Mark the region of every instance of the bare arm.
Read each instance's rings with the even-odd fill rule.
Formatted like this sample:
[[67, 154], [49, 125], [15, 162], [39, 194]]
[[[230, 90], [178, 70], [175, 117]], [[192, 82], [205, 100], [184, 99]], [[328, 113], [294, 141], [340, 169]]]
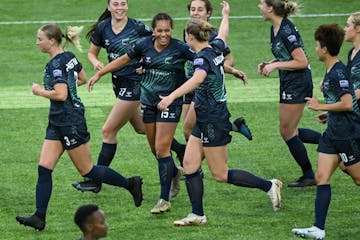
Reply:
[[32, 87], [32, 91], [34, 95], [41, 96], [48, 99], [58, 101], [64, 101], [67, 99], [68, 93], [67, 84], [63, 83], [59, 83], [54, 85], [54, 90], [46, 90], [42, 88], [39, 84], [33, 83]]
[[77, 85], [80, 86], [86, 83], [87, 80], [86, 77], [85, 71], [82, 69], [78, 74], [78, 76]]
[[91, 43], [90, 47], [88, 51], [88, 58], [90, 62], [93, 66], [96, 71], [97, 71], [101, 70], [104, 66], [103, 62], [100, 61], [98, 57], [101, 49], [102, 48]]
[[237, 69], [236, 69], [233, 67], [226, 64], [224, 64], [224, 72], [230, 74], [231, 74], [236, 77], [241, 79], [242, 80], [244, 84], [247, 84], [248, 83], [248, 79], [247, 75], [243, 72]]
[[308, 107], [313, 110], [318, 111], [330, 111], [335, 112], [352, 111], [353, 107], [352, 98], [351, 94], [345, 94], [341, 96], [340, 101], [336, 102], [337, 103], [325, 104], [321, 104], [317, 98], [317, 97], [310, 98], [308, 97], [304, 99], [308, 102]]
[[219, 29], [217, 37], [218, 38], [222, 39], [225, 43], [227, 38], [229, 30], [229, 23], [230, 7], [229, 3], [225, 1], [222, 1], [221, 5], [222, 9], [222, 20]]
[[95, 75], [89, 79], [88, 88], [89, 93], [92, 89], [94, 84], [104, 75], [110, 72], [112, 72], [122, 67], [126, 64], [131, 61], [131, 58], [126, 54], [125, 54], [120, 57], [106, 65], [105, 67], [95, 73]]
[[166, 111], [169, 105], [176, 99], [186, 94], [187, 93], [194, 91], [205, 79], [208, 73], [203, 70], [196, 70], [191, 78], [188, 80], [182, 85], [171, 93], [170, 95], [166, 96], [160, 96], [161, 100], [158, 104], [158, 109], [162, 111]]
[[[305, 69], [308, 65], [308, 61], [306, 56], [302, 48], [296, 48], [291, 54], [293, 59], [289, 61], [276, 61], [265, 64], [264, 66], [260, 67], [260, 74], [262, 74], [267, 77], [271, 74], [270, 73], [276, 70], [285, 70], [292, 71], [301, 69]], [[259, 71], [259, 66], [258, 69]]]

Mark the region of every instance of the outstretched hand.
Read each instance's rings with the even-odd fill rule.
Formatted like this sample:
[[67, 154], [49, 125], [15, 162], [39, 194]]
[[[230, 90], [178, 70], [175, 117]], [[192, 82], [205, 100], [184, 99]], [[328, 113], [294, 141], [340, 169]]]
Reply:
[[243, 72], [239, 70], [235, 69], [234, 69], [232, 73], [234, 77], [235, 76], [237, 78], [241, 79], [243, 81], [244, 85], [247, 84], [248, 84], [248, 79], [247, 75]]
[[225, 15], [229, 16], [230, 14], [230, 6], [228, 2], [224, 1], [223, 0], [221, 4], [220, 4], [222, 8], [222, 13], [223, 17]]
[[97, 73], [89, 79], [88, 86], [87, 85], [88, 92], [91, 92], [94, 85], [100, 78], [100, 77]]

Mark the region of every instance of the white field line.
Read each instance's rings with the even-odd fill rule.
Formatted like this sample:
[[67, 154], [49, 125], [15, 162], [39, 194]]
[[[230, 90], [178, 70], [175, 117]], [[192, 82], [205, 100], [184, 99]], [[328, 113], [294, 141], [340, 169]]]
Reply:
[[[0, 21], [0, 25], [16, 25], [35, 24], [58, 23], [93, 23], [97, 21], [95, 20], [43, 20], [41, 21]], [[334, 14], [326, 13], [324, 14], [309, 14], [295, 15], [291, 17], [295, 17], [304, 18], [315, 17], [336, 17], [349, 16], [352, 14], [350, 13], [346, 13]], [[262, 16], [230, 16], [231, 19], [257, 19], [262, 18]], [[174, 18], [175, 21], [185, 21], [189, 19], [188, 17], [184, 17], [180, 18]], [[153, 19], [149, 18], [145, 18], [141, 19], [141, 18], [137, 20], [144, 21], [150, 21]], [[213, 16], [210, 18], [215, 19], [221, 19], [221, 16]]]

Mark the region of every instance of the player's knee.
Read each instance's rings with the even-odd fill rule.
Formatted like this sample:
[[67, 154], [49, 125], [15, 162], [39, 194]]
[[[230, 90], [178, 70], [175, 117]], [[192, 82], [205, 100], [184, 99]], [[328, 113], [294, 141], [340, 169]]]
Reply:
[[318, 171], [316, 171], [315, 176], [315, 180], [317, 185], [329, 184], [330, 183], [330, 179], [328, 175]]
[[102, 130], [102, 134], [103, 138], [107, 139], [113, 135], [114, 135], [113, 132], [113, 130], [106, 127], [103, 127]]
[[212, 173], [213, 178], [218, 182], [227, 182], [227, 174], [216, 173]]

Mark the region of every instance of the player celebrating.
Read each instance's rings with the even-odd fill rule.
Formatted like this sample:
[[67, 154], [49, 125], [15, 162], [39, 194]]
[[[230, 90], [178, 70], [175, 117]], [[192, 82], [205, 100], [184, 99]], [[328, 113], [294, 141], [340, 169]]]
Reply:
[[276, 59], [269, 62], [263, 62], [258, 65], [258, 72], [267, 77], [275, 70], [279, 70], [280, 84], [280, 105], [279, 109], [280, 121], [280, 133], [283, 139], [286, 143], [292, 155], [302, 170], [303, 175], [294, 182], [288, 184], [288, 187], [303, 187], [315, 185], [314, 174], [311, 163], [309, 160], [304, 143], [317, 143], [320, 137], [320, 133], [309, 129], [298, 129], [298, 124], [302, 116], [305, 105], [305, 97], [312, 97], [313, 86], [311, 73], [301, 37], [293, 23], [288, 18], [289, 15], [294, 13], [299, 8], [296, 2], [285, 0], [261, 0], [258, 6], [265, 20], [272, 22], [271, 33], [271, 49]]
[[142, 179], [139, 177], [126, 178], [108, 167], [102, 166], [94, 166], [90, 154], [90, 150], [88, 142], [90, 138], [86, 125], [84, 105], [77, 94], [77, 86], [86, 83], [86, 76], [80, 63], [73, 53], [63, 50], [61, 45], [62, 37], [65, 37], [67, 42], [71, 42], [79, 49], [79, 37], [82, 27], [68, 27], [65, 35], [57, 25], [45, 25], [38, 30], [36, 43], [41, 51], [50, 55], [51, 60], [47, 63], [44, 73], [44, 89], [38, 84], [33, 84], [32, 89], [33, 94], [50, 100], [49, 120], [45, 138], [42, 147], [38, 169], [38, 179], [36, 187], [36, 211], [34, 215], [27, 217], [17, 215], [16, 220], [21, 224], [32, 227], [38, 230], [43, 230], [45, 227], [45, 221], [46, 213], [52, 190], [52, 172], [64, 151], [66, 150], [76, 168], [82, 176], [101, 181], [108, 184], [125, 188], [132, 194], [136, 207], [140, 206], [142, 201]]
[[[196, 121], [196, 117], [194, 107], [193, 96], [194, 98], [194, 92], [185, 95], [184, 98], [183, 110], [184, 122], [183, 129], [186, 140], [188, 139], [194, 126]], [[208, 22], [213, 10], [210, 0], [191, 0], [188, 5], [188, 9], [190, 18], [195, 19], [201, 19]], [[252, 140], [252, 135], [250, 131], [245, 122], [244, 118], [241, 117], [235, 120], [233, 124], [232, 130], [242, 133], [246, 137], [250, 140]], [[229, 66], [233, 66], [233, 58], [229, 48], [227, 46], [224, 52], [224, 58], [225, 56], [224, 64]], [[186, 79], [190, 79], [194, 72], [193, 65], [190, 60], [187, 64]], [[209, 41], [210, 43], [217, 35], [218, 31], [214, 30], [211, 34]], [[242, 79], [245, 84], [249, 81], [245, 73], [241, 72], [243, 76]], [[184, 32], [184, 42], [185, 40], [185, 30]]]
[[356, 184], [360, 185], [360, 123], [360, 112], [359, 107], [355, 99], [355, 95], [346, 66], [337, 57], [344, 39], [344, 30], [340, 28], [337, 24], [320, 25], [315, 33], [316, 47], [316, 52], [319, 60], [323, 62], [326, 68], [326, 73], [322, 85], [322, 89], [325, 100], [325, 104], [320, 104], [317, 98], [306, 98], [309, 108], [318, 111], [328, 111], [327, 127], [320, 140], [318, 148], [318, 165], [316, 173], [317, 190], [315, 204], [315, 222], [313, 226], [309, 228], [296, 228], [291, 231], [301, 237], [313, 239], [325, 239], [325, 223], [331, 199], [331, 190], [330, 179], [341, 160], [346, 167], [347, 172], [353, 179]]
[[194, 67], [195, 71], [192, 77], [180, 87], [167, 96], [163, 96], [161, 102], [158, 103], [158, 108], [164, 112], [171, 106], [172, 102], [187, 93], [195, 90], [195, 99], [196, 123], [188, 142], [185, 153], [184, 160], [184, 167], [186, 179], [186, 184], [188, 193], [192, 207], [192, 213], [180, 220], [174, 221], [174, 224], [178, 226], [197, 225], [205, 225], [207, 220], [203, 210], [203, 179], [199, 171], [204, 153], [206, 161], [213, 176], [218, 182], [225, 182], [239, 186], [260, 189], [268, 193], [275, 211], [279, 211], [281, 206], [281, 198], [280, 194], [281, 182], [275, 179], [270, 181], [255, 176], [248, 172], [242, 170], [228, 169], [227, 160], [227, 145], [231, 140], [231, 136], [229, 132], [231, 128], [231, 124], [229, 120], [230, 114], [227, 108], [226, 97], [226, 91], [224, 83], [224, 73], [223, 64], [224, 58], [222, 53], [226, 46], [225, 42], [228, 32], [228, 21], [230, 9], [229, 4], [223, 0], [222, 5], [222, 20], [217, 38], [210, 43], [208, 42], [210, 33], [215, 29], [209, 23], [198, 19], [192, 19], [186, 28], [186, 40], [190, 47], [196, 52], [196, 56], [194, 60]]
[[[102, 129], [103, 141], [102, 147], [98, 157], [97, 165], [109, 166], [113, 160], [117, 147], [117, 134], [124, 125], [129, 121], [137, 133], [141, 134], [145, 134], [144, 124], [141, 118], [140, 109], [140, 75], [135, 72], [139, 66], [138, 59], [132, 59], [128, 64], [112, 72], [112, 78], [113, 88], [116, 98], [114, 105]], [[101, 48], [106, 48], [109, 61], [111, 62], [126, 53], [133, 46], [136, 41], [142, 37], [152, 35], [152, 30], [142, 23], [134, 19], [127, 17], [128, 5], [128, 0], [108, 0], [108, 7], [100, 17], [97, 23], [94, 24], [87, 33], [87, 37], [90, 38], [91, 44], [88, 53], [88, 57], [93, 66], [96, 71], [100, 71], [105, 65], [98, 59]], [[95, 182], [92, 180], [86, 180], [82, 182], [77, 182], [72, 185], [80, 191], [92, 191], [96, 193], [101, 190], [101, 182]], [[184, 149], [178, 146], [175, 139], [172, 149], [179, 155], [183, 155]]]

